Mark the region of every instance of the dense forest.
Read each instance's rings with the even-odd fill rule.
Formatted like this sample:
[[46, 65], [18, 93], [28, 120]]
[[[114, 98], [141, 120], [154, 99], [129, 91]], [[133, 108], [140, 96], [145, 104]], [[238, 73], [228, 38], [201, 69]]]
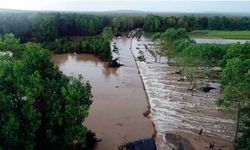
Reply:
[[[223, 106], [234, 114], [236, 119], [235, 149], [250, 149], [249, 139], [250, 141], [250, 117], [249, 113], [250, 107], [250, 70], [250, 43], [240, 44], [241, 43], [233, 44], [198, 44], [191, 40], [189, 38], [186, 30], [182, 28], [178, 30], [171, 28], [164, 32], [155, 34], [154, 38], [160, 39], [162, 44], [161, 53], [169, 57], [173, 65], [177, 66], [181, 73], [187, 77], [190, 84], [190, 88], [192, 91], [200, 87], [205, 88], [212, 79], [219, 79], [222, 85], [223, 97], [217, 101], [219, 105]], [[218, 76], [214, 76], [215, 72], [213, 71], [213, 67], [218, 67], [219, 65], [222, 69], [222, 73]]]
[[47, 41], [52, 41], [59, 37], [72, 36], [90, 36], [97, 35], [101, 33], [105, 27], [110, 26], [115, 31], [128, 31], [135, 28], [143, 28], [144, 31], [153, 32], [164, 31], [169, 28], [184, 28], [188, 31], [196, 30], [200, 29], [221, 30], [250, 30], [250, 17], [230, 17], [222, 16], [224, 17], [214, 16], [209, 17], [203, 16], [186, 16], [174, 17], [176, 16], [166, 17], [153, 15], [149, 15], [145, 17], [141, 16], [136, 17], [128, 16], [102, 16], [82, 14], [72, 13], [44, 13], [34, 12], [32, 13], [0, 13], [0, 34], [9, 33], [13, 33], [23, 41], [29, 41], [29, 40], [42, 42]]
[[214, 30], [249, 30], [250, 28], [250, 18], [248, 17], [230, 17], [222, 16], [224, 17], [214, 16], [210, 17], [202, 16], [204, 17], [189, 16], [173, 17], [175, 16], [169, 17], [164, 17], [158, 16], [150, 15], [145, 18], [145, 22], [143, 27], [145, 31], [149, 31], [153, 32], [158, 31], [164, 31], [169, 28], [184, 28], [188, 31], [205, 29]]
[[29, 41], [29, 40], [42, 42], [47, 41], [52, 41], [59, 37], [72, 36], [90, 36], [97, 35], [101, 33], [105, 27], [110, 26], [116, 31], [128, 31], [132, 29], [142, 27], [143, 23], [143, 18], [139, 17], [117, 17], [101, 16], [80, 14], [70, 13], [39, 13], [3, 14], [0, 13], [0, 34], [9, 33], [13, 33], [23, 41]]

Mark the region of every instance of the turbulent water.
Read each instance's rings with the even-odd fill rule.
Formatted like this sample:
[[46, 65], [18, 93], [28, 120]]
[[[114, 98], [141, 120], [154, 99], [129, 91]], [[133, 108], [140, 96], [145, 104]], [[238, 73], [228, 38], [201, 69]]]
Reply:
[[[145, 118], [142, 114], [147, 109], [147, 100], [140, 77], [141, 76], [150, 106], [151, 113], [149, 117], [153, 122], [157, 131], [156, 140], [158, 149], [165, 149], [166, 142], [164, 136], [166, 133], [178, 131], [189, 132], [197, 134], [202, 128], [205, 135], [212, 137], [217, 137], [231, 141], [234, 129], [234, 121], [228, 117], [222, 110], [215, 105], [215, 101], [220, 95], [219, 83], [215, 82], [211, 83], [211, 86], [217, 88], [208, 93], [196, 91], [192, 97], [191, 92], [187, 90], [189, 86], [188, 82], [178, 81], [182, 77], [175, 73], [175, 68], [167, 65], [167, 59], [163, 57], [159, 57], [155, 52], [159, 48], [158, 43], [147, 38], [143, 37], [138, 41], [135, 39], [132, 41], [124, 36], [113, 39], [112, 45], [118, 46], [118, 52], [114, 53], [114, 57], [118, 57], [120, 63], [125, 65], [119, 68], [109, 68], [106, 63], [100, 61], [97, 57], [87, 54], [70, 54], [54, 55], [53, 60], [66, 75], [75, 75], [82, 74], [85, 79], [89, 80], [93, 88], [93, 96], [94, 101], [91, 106], [89, 116], [85, 121], [85, 125], [92, 130], [97, 133], [97, 137], [103, 140], [98, 144], [97, 149], [104, 150], [116, 149], [119, 145], [139, 139], [152, 137], [153, 132], [153, 128], [150, 120]], [[138, 68], [140, 75], [138, 74]]]
[[[205, 134], [209, 136], [223, 138], [223, 139], [232, 140], [234, 128], [234, 121], [227, 116], [221, 109], [216, 106], [215, 101], [219, 98], [220, 94], [219, 83], [213, 82], [210, 86], [217, 88], [207, 93], [196, 91], [192, 97], [191, 92], [187, 90], [189, 86], [187, 82], [179, 81], [181, 76], [175, 73], [175, 68], [166, 64], [166, 58], [161, 58], [154, 53], [158, 48], [157, 44], [144, 37], [142, 37], [140, 41], [133, 40], [132, 54], [137, 58], [137, 64], [146, 89], [151, 108], [151, 118], [155, 126], [157, 133], [157, 138], [163, 140], [157, 140], [162, 142], [158, 142], [158, 149], [164, 149], [164, 135], [169, 132], [176, 131], [183, 131], [192, 132], [198, 134], [201, 128]], [[145, 61], [139, 58], [143, 55], [145, 59]]]

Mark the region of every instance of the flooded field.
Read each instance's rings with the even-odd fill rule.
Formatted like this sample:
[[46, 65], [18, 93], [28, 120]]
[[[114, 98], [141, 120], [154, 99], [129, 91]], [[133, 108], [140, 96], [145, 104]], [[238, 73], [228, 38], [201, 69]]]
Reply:
[[53, 60], [66, 75], [75, 75], [82, 74], [86, 80], [89, 80], [92, 86], [93, 102], [90, 108], [89, 116], [86, 119], [84, 123], [87, 127], [95, 132], [98, 138], [103, 139], [98, 145], [96, 149], [101, 150], [116, 150], [119, 145], [136, 140], [144, 138], [150, 138], [154, 133], [153, 125], [151, 120], [144, 117], [143, 112], [147, 110], [148, 104], [146, 96], [140, 76], [139, 76], [137, 67], [129, 47], [129, 41], [125, 38], [114, 39], [114, 40], [119, 48], [120, 62], [126, 65], [119, 68], [111, 68], [107, 67], [107, 64], [101, 61], [95, 56], [87, 54], [70, 54], [54, 55]]

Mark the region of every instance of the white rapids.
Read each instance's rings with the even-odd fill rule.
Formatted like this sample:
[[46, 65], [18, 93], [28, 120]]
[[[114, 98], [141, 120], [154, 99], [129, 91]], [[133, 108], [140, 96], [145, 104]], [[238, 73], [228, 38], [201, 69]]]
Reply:
[[[150, 105], [151, 112], [150, 117], [154, 124], [157, 132], [156, 139], [159, 138], [164, 142], [164, 135], [169, 132], [174, 131], [183, 131], [197, 133], [202, 129], [204, 133], [210, 136], [215, 136], [232, 140], [234, 128], [234, 121], [222, 111], [222, 109], [216, 106], [215, 101], [221, 96], [219, 87], [221, 86], [217, 82], [211, 83], [216, 89], [206, 93], [197, 90], [192, 97], [191, 92], [187, 90], [188, 88], [188, 82], [178, 81], [181, 77], [179, 74], [175, 74], [175, 67], [169, 66], [166, 62], [167, 59], [163, 57], [161, 58], [157, 55], [151, 53], [154, 52], [159, 48], [158, 43], [144, 37], [139, 40], [135, 39], [132, 40], [132, 46], [131, 50], [136, 60], [141, 77], [143, 81]], [[137, 57], [143, 55], [145, 59], [142, 61]], [[161, 149], [159, 145], [163, 144], [158, 142], [158, 149]]]

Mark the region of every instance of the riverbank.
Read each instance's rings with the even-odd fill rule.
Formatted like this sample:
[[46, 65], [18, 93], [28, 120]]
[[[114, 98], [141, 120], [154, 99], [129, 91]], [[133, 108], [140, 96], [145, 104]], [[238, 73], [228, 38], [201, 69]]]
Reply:
[[196, 31], [189, 32], [189, 36], [192, 38], [215, 38], [232, 39], [250, 39], [250, 31], [230, 31], [214, 30], [194, 30]]

